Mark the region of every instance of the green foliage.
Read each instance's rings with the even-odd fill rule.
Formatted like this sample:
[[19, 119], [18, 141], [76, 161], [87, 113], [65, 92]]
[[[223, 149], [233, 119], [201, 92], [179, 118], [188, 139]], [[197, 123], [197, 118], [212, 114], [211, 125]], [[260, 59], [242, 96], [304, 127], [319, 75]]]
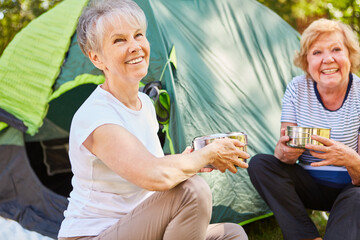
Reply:
[[33, 19], [40, 15], [62, 0], [0, 0], [0, 56], [3, 51], [16, 34], [19, 31], [29, 23]]
[[332, 0], [328, 2], [327, 6], [328, 5], [330, 16], [331, 18], [340, 20], [348, 24], [359, 34], [360, 34], [360, 30], [359, 26], [360, 22], [360, 1], [356, 0], [346, 0], [340, 1]]
[[360, 35], [360, 0], [258, 0], [258, 1], [271, 9], [275, 12], [297, 30], [301, 33], [313, 20], [320, 18], [336, 19], [348, 24]]
[[292, 26], [296, 29], [297, 29], [297, 18], [294, 13], [296, 10], [295, 6], [299, 0], [258, 0], [258, 2], [259, 2], [271, 9]]
[[[360, 35], [360, 0], [256, 0], [271, 9], [292, 26], [301, 33], [312, 21], [321, 17], [340, 20], [348, 24]], [[0, 0], [0, 56], [8, 43], [12, 40], [16, 33], [28, 24], [32, 20], [63, 0]]]

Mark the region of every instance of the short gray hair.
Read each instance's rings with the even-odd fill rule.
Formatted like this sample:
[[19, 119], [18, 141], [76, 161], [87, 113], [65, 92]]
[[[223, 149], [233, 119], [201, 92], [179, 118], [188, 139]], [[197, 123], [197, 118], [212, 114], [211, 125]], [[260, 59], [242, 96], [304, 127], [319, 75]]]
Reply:
[[112, 24], [114, 26], [116, 21], [117, 21], [122, 17], [132, 26], [139, 27], [146, 33], [147, 23], [145, 15], [142, 9], [132, 0], [92, 0], [82, 13], [79, 19], [77, 29], [77, 39], [81, 50], [87, 57], [89, 51], [92, 50], [99, 52], [101, 51], [103, 39], [104, 39], [105, 29], [108, 24]]

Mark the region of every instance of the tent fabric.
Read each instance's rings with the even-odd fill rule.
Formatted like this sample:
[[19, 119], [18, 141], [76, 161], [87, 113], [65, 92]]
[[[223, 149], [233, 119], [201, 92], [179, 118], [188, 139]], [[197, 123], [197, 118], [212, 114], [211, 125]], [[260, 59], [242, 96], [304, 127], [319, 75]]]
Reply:
[[47, 173], [47, 175], [52, 176], [58, 174], [58, 173], [71, 172], [71, 165], [69, 161], [68, 154], [69, 149], [68, 138], [64, 138], [62, 139], [58, 139], [46, 141], [40, 141], [40, 146], [42, 147], [43, 151], [43, 161], [46, 167]]
[[213, 211], [211, 221], [211, 223], [226, 222], [231, 222], [238, 223], [241, 225], [257, 220], [258, 217], [265, 216], [272, 213], [268, 207], [254, 190], [245, 169], [238, 169], [238, 173], [234, 174], [222, 173], [218, 171], [215, 171], [210, 174], [202, 173], [200, 174], [208, 183], [212, 192], [213, 198]]
[[[180, 153], [189, 145], [194, 137], [216, 133], [243, 131], [248, 135], [248, 150], [251, 156], [257, 153], [273, 153], [280, 130], [281, 101], [287, 82], [302, 71], [292, 65], [292, 61], [295, 51], [299, 49], [299, 34], [277, 15], [264, 6], [253, 0], [229, 0], [225, 1], [207, 0], [190, 1], [184, 0], [175, 1], [151, 0], [149, 6], [143, 6], [146, 13], [150, 12], [149, 31], [159, 31], [168, 56], [174, 45], [176, 49], [176, 69], [170, 65], [162, 82], [164, 87], [168, 91], [171, 98], [170, 135], [174, 142], [175, 152]], [[271, 212], [253, 187], [245, 170], [240, 169], [236, 175], [230, 173], [220, 174], [216, 171], [202, 175], [210, 185], [213, 195], [213, 211], [212, 222], [230, 221], [235, 222], [246, 222]], [[149, 41], [155, 43], [150, 33]], [[152, 44], [152, 51], [157, 47]]]
[[[24, 144], [24, 139], [22, 134], [17, 129], [9, 127], [4, 130], [0, 132], [0, 146], [12, 145], [17, 146], [23, 146]], [[4, 156], [2, 155], [0, 155], [0, 156]]]
[[0, 122], [0, 131], [6, 128], [7, 126], [8, 128], [8, 124], [4, 122]]
[[168, 52], [170, 52], [171, 46], [175, 45], [178, 68], [173, 72], [174, 78], [165, 78], [165, 87], [171, 97], [172, 106], [171, 127], [170, 132], [173, 139], [177, 139], [176, 152], [181, 152], [191, 141], [193, 137], [219, 132], [229, 132], [237, 130], [241, 130], [248, 133], [250, 152], [272, 152], [279, 134], [281, 101], [287, 82], [295, 75], [301, 72], [291, 64], [295, 52], [299, 47], [299, 34], [277, 15], [264, 6], [253, 0], [238, 1], [234, 0], [220, 1], [213, 0], [203, 1], [189, 1], [183, 0], [175, 1], [151, 0], [151, 7], [156, 17], [156, 22], [149, 22], [149, 28], [154, 25], [159, 28]]
[[[273, 153], [280, 130], [281, 99], [288, 81], [302, 72], [291, 64], [294, 53], [299, 47], [299, 34], [273, 12], [254, 0], [135, 0], [144, 11], [148, 21], [147, 35], [151, 48], [150, 64], [148, 74], [143, 80], [143, 85], [159, 80], [163, 90], [167, 91], [170, 101], [170, 120], [163, 128], [167, 131], [164, 146], [165, 153], [181, 153], [197, 136], [236, 131], [244, 131], [248, 136], [248, 151], [251, 156], [257, 153]], [[65, 0], [32, 22], [15, 37], [0, 59], [0, 109], [22, 122], [28, 128], [25, 134], [12, 127], [5, 127], [10, 122], [9, 118], [0, 118], [4, 124], [0, 124], [0, 175], [0, 215], [18, 221], [25, 227], [53, 237], [60, 226], [67, 203], [67, 191], [52, 191], [44, 186], [47, 178], [38, 179], [37, 166], [28, 164], [34, 159], [38, 162], [45, 161], [42, 151], [46, 148], [39, 143], [68, 137], [72, 115], [102, 80], [103, 76], [81, 52], [74, 32], [76, 21], [82, 8], [87, 4], [87, 0]], [[211, 222], [233, 222], [243, 224], [271, 215], [271, 211], [253, 187], [245, 169], [239, 169], [238, 174], [214, 172], [199, 174], [208, 182], [213, 194], [213, 213]], [[45, 157], [50, 177], [58, 177], [69, 168], [62, 164], [60, 170], [57, 158], [50, 154]], [[51, 29], [58, 33], [57, 38], [52, 37], [52, 31], [44, 31], [40, 37], [49, 41], [34, 40], [38, 34], [38, 23], [46, 23], [45, 29]], [[13, 52], [19, 59], [19, 52], [26, 53], [20, 67], [12, 56]], [[16, 86], [23, 84], [29, 88], [24, 92]], [[36, 59], [42, 59], [42, 68], [37, 67]], [[38, 69], [45, 69], [40, 76], [35, 74]], [[31, 58], [27, 56], [30, 45], [32, 53]], [[32, 154], [38, 147], [40, 155]], [[10, 132], [19, 137], [9, 138]], [[14, 100], [21, 99], [24, 105], [18, 103]], [[51, 53], [51, 61], [45, 58]], [[17, 75], [8, 73], [17, 71]]]
[[1, 172], [0, 177], [0, 216], [18, 221], [24, 228], [32, 230], [51, 237], [56, 238], [59, 227], [63, 218], [62, 210], [66, 208], [68, 203], [67, 199], [54, 193], [43, 186], [34, 173], [29, 163], [24, 145], [20, 145], [22, 135], [20, 131], [12, 128], [8, 128], [1, 133], [0, 142], [6, 141], [12, 144], [0, 145], [0, 149], [1, 163], [0, 168]]
[[90, 84], [90, 83], [98, 85], [103, 83], [105, 79], [103, 75], [82, 74], [81, 74], [76, 77], [71, 81], [66, 82], [59, 87], [51, 96], [49, 99], [49, 101], [51, 101], [56, 98], [67, 92], [72, 89], [78, 86], [86, 84]]
[[0, 89], [0, 107], [24, 122], [27, 127], [27, 133], [33, 135], [37, 132], [38, 128], [42, 125], [42, 121], [47, 112], [48, 104], [48, 99], [52, 91], [52, 87], [59, 73], [59, 70], [70, 44], [71, 37], [76, 29], [77, 20], [87, 0], [69, 1], [64, 0], [53, 11], [49, 11], [33, 21], [29, 23], [28, 27], [20, 31], [5, 50], [0, 59], [0, 77], [2, 85]]
[[70, 47], [69, 48], [65, 59], [61, 67], [61, 72], [56, 80], [54, 88], [56, 90], [67, 82], [72, 81], [77, 77], [85, 73], [96, 76], [103, 75], [101, 71], [94, 66], [91, 62], [82, 52], [78, 44], [77, 40], [77, 36], [76, 31], [71, 39]]
[[3, 119], [1, 120], [6, 122], [1, 122], [3, 125], [0, 129], [1, 130], [5, 128], [10, 125], [11, 126], [16, 128], [24, 132], [25, 132], [27, 128], [22, 121], [18, 119], [13, 115], [7, 112], [0, 108], [0, 119]]

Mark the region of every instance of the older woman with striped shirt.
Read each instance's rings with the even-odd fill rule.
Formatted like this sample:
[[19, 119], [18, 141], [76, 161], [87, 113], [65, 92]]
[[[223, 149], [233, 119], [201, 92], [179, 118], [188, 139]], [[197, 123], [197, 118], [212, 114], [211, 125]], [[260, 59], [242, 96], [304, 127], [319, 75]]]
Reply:
[[[259, 193], [264, 199], [272, 210], [281, 228], [284, 238], [293, 240], [306, 239], [321, 239], [317, 229], [308, 215], [307, 209], [321, 210], [330, 212], [324, 239], [343, 239], [350, 240], [360, 239], [360, 161], [359, 150], [360, 108], [360, 78], [353, 73], [360, 69], [360, 52], [359, 43], [355, 33], [346, 25], [340, 22], [332, 20], [320, 19], [312, 23], [304, 32], [301, 39], [301, 48], [294, 60], [295, 65], [304, 70], [306, 74], [294, 78], [288, 85], [283, 100], [281, 120], [281, 131], [280, 138], [275, 148], [274, 155], [258, 154], [251, 159], [248, 170], [251, 181]], [[327, 128], [331, 129], [331, 139], [313, 135], [312, 139], [322, 142], [323, 146], [318, 145], [306, 144], [305, 149], [288, 146], [289, 137], [285, 135], [286, 126], [293, 126]]]

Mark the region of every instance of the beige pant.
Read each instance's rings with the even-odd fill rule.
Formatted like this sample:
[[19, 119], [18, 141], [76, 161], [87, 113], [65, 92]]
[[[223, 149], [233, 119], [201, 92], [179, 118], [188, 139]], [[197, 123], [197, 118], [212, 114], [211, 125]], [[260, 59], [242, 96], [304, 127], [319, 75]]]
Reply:
[[200, 177], [196, 175], [168, 191], [158, 192], [154, 194], [142, 203], [131, 212], [122, 218], [114, 225], [105, 230], [97, 236], [87, 236], [67, 238], [59, 238], [59, 240], [116, 240], [120, 239], [133, 240], [173, 240], [177, 239], [192, 240], [203, 240], [201, 239], [212, 240], [229, 239], [248, 240], [247, 236], [242, 227], [238, 224], [230, 223], [209, 224], [212, 211], [212, 201], [211, 192], [206, 182]]

